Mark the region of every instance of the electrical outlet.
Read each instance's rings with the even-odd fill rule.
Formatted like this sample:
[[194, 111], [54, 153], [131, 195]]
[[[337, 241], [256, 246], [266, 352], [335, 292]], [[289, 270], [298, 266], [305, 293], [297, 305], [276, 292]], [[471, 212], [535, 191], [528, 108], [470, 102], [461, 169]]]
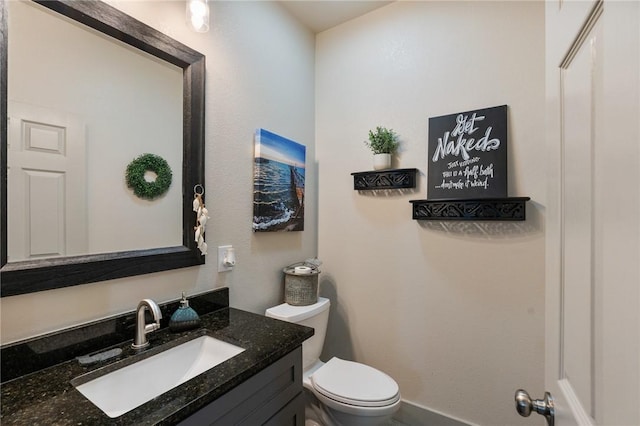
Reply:
[[218, 249], [218, 272], [222, 272], [229, 271], [233, 270], [233, 266], [226, 266], [224, 263], [225, 256], [228, 249], [230, 249], [233, 247], [230, 245], [226, 245], [224, 246], [219, 246]]

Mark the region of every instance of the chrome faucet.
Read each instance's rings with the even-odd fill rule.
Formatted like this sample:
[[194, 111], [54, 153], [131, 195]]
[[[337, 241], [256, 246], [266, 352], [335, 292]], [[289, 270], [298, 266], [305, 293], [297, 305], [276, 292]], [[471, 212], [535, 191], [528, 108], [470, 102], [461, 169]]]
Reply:
[[[150, 299], [144, 299], [139, 302], [136, 313], [136, 327], [133, 345], [131, 346], [135, 349], [140, 349], [149, 345], [146, 335], [149, 333], [159, 329], [162, 316], [160, 309], [156, 302]], [[146, 325], [145, 312], [148, 308], [153, 317], [154, 323]]]

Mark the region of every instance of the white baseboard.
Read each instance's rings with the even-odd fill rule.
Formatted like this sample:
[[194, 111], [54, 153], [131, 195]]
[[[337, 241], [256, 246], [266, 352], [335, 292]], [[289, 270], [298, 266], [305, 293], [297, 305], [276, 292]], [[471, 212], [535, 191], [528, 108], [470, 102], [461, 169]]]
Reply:
[[399, 411], [394, 415], [394, 419], [403, 424], [409, 426], [477, 426], [472, 423], [467, 422], [419, 405], [409, 401], [403, 400]]

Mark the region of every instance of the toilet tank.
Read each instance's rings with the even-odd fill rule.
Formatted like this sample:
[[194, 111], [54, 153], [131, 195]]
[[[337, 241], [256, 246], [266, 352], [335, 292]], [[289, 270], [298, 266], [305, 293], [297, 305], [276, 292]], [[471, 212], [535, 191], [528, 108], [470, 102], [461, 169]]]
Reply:
[[314, 328], [314, 335], [305, 341], [302, 346], [303, 352], [303, 367], [305, 370], [316, 362], [321, 354], [325, 339], [328, 320], [330, 303], [329, 299], [325, 298], [319, 297], [317, 302], [311, 305], [303, 306], [295, 306], [284, 303], [266, 310], [266, 316]]

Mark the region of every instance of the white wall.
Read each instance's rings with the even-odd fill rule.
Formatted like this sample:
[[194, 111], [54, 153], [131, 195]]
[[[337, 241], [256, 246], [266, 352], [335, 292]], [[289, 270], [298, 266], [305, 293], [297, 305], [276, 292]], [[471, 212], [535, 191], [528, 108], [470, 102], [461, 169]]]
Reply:
[[[196, 34], [185, 26], [185, 5], [183, 1], [168, 2], [123, 1], [111, 3], [129, 14], [205, 54], [207, 58], [206, 105], [206, 189], [205, 200], [211, 216], [207, 229], [206, 237], [210, 250], [206, 265], [147, 275], [5, 298], [1, 298], [1, 340], [5, 343], [134, 309], [140, 299], [150, 297], [160, 302], [179, 298], [181, 291], [191, 294], [222, 286], [229, 286], [232, 306], [260, 313], [282, 299], [282, 267], [315, 255], [317, 244], [317, 189], [314, 152], [314, 37], [275, 2], [212, 2], [212, 24], [210, 33]], [[305, 232], [253, 234], [252, 227], [253, 132], [260, 126], [307, 145], [306, 220]], [[238, 264], [233, 272], [217, 273], [216, 246], [233, 244], [236, 249]]]
[[[319, 168], [319, 258], [324, 261], [320, 293], [332, 298], [333, 305], [324, 357], [339, 356], [364, 362], [386, 371], [399, 382], [403, 399], [462, 420], [484, 425], [542, 424], [543, 419], [521, 419], [514, 410], [513, 395], [519, 386], [540, 394], [544, 391], [544, 212], [545, 198], [544, 161], [544, 3], [525, 2], [397, 2], [318, 35], [316, 45], [316, 145]], [[509, 104], [509, 196], [530, 196], [526, 222], [413, 222], [409, 200], [426, 198], [426, 160], [428, 117], [505, 104]], [[401, 136], [402, 150], [395, 166], [420, 168], [420, 178], [417, 190], [359, 193], [353, 190], [352, 172], [371, 170], [372, 158], [364, 143], [368, 130], [380, 125], [393, 128]]]

